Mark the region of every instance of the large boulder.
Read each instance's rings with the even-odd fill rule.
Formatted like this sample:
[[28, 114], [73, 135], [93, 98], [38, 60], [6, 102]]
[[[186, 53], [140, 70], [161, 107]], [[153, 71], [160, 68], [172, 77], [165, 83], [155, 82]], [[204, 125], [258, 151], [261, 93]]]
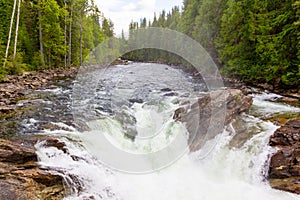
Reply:
[[212, 92], [198, 99], [195, 103], [185, 102], [184, 105], [176, 110], [173, 118], [182, 122], [185, 123], [189, 133], [189, 138], [188, 140], [190, 151], [196, 151], [200, 149], [207, 141], [213, 138], [224, 130], [225, 126], [227, 125], [240, 114], [243, 112], [248, 111], [252, 103], [252, 98], [248, 96], [244, 95], [242, 91], [237, 89], [229, 89], [227, 90], [220, 90]]
[[37, 157], [35, 151], [33, 147], [27, 146], [17, 143], [1, 139], [0, 140], [0, 199], [11, 200], [25, 200], [29, 199], [34, 200], [42, 199], [53, 200], [62, 199], [64, 195], [65, 190], [63, 184], [63, 178], [57, 175], [51, 174], [45, 169], [40, 168], [37, 163]]
[[296, 119], [288, 121], [284, 126], [280, 127], [282, 128], [277, 129], [275, 133], [271, 136], [270, 141], [270, 145], [273, 146], [290, 146], [294, 145], [299, 142], [300, 142], [300, 119]]
[[295, 193], [300, 194], [300, 119], [294, 119], [289, 121], [283, 126], [276, 130], [274, 134], [270, 137], [270, 145], [278, 148], [279, 150], [272, 156], [269, 169], [269, 174], [268, 178], [271, 185], [274, 188]]

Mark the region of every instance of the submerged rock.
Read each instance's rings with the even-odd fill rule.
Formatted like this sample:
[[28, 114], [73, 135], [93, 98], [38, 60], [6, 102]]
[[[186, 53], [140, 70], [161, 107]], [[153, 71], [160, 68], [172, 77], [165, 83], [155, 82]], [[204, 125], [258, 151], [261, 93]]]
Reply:
[[289, 121], [283, 126], [277, 129], [273, 135], [270, 139], [270, 145], [280, 149], [272, 156], [269, 168], [269, 175], [268, 177], [270, 184], [273, 188], [300, 194], [300, 119], [294, 119]]
[[37, 161], [37, 157], [34, 148], [30, 147], [17, 143], [6, 140], [0, 139], [0, 199], [11, 200], [23, 200], [32, 199], [30, 200], [41, 199], [54, 200], [63, 198], [65, 190], [63, 184], [63, 178], [60, 176], [54, 174], [50, 174], [47, 170], [42, 168], [38, 166]]
[[140, 103], [140, 104], [144, 102], [143, 99], [137, 98], [130, 98], [129, 101], [131, 103]]
[[243, 112], [248, 111], [252, 103], [252, 98], [243, 94], [242, 90], [232, 89], [227, 90], [222, 90], [216, 91], [199, 98], [197, 102], [192, 104], [188, 103], [187, 104], [177, 109], [173, 117], [175, 120], [179, 120], [185, 123], [187, 128], [189, 132], [189, 146], [191, 151], [196, 151], [200, 149], [205, 143], [207, 141], [213, 138], [218, 134], [222, 132], [225, 126], [229, 124], [233, 119]]

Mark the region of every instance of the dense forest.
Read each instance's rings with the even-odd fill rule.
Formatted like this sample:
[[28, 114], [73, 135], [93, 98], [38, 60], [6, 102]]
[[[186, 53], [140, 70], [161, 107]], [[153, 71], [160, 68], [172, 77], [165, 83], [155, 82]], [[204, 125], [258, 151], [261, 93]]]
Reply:
[[[184, 0], [182, 9], [176, 5], [170, 12], [163, 11], [150, 20], [143, 18], [138, 22], [132, 22], [129, 27], [129, 34], [140, 28], [155, 27], [169, 28], [184, 33], [196, 40], [206, 49], [225, 75], [241, 79], [247, 82], [265, 82], [280, 85], [284, 87], [298, 87], [300, 83], [300, 0], [266, 0], [262, 1], [252, 0]], [[0, 79], [6, 74], [20, 73], [23, 71], [44, 69], [58, 67], [77, 66], [81, 65], [85, 57], [100, 43], [106, 39], [113, 36], [113, 22], [105, 17], [92, 0], [0, 0], [0, 57], [1, 61], [0, 68]], [[177, 56], [165, 51], [150, 49], [144, 49], [124, 54], [122, 58], [139, 61], [155, 61], [176, 64], [189, 65], [185, 61]], [[134, 34], [130, 34], [127, 40], [123, 33], [123, 41], [131, 42]]]
[[[225, 75], [241, 79], [247, 82], [265, 82], [283, 87], [299, 87], [300, 81], [300, 1], [292, 0], [188, 0], [184, 0], [183, 8], [175, 7], [170, 12], [162, 11], [159, 15], [148, 21], [145, 17], [138, 22], [132, 22], [129, 27], [129, 33], [132, 33], [139, 28], [156, 27], [160, 27], [172, 29], [186, 34], [200, 43], [210, 54]], [[165, 51], [150, 49], [144, 49], [125, 54], [123, 57], [128, 59], [142, 61], [158, 61], [173, 64], [184, 64], [183, 60]], [[134, 39], [130, 35], [128, 40]]]
[[81, 65], [85, 56], [101, 42], [113, 35], [113, 23], [103, 15], [95, 4], [93, 0], [0, 0], [0, 56], [1, 60], [0, 69], [0, 78], [7, 74], [21, 73], [22, 71], [37, 70], [58, 67], [77, 66]]

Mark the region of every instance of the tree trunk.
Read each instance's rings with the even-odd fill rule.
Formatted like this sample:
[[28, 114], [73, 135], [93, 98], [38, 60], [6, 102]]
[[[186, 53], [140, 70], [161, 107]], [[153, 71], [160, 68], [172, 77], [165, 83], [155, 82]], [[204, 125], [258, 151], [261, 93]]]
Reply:
[[44, 56], [43, 41], [42, 25], [41, 18], [41, 9], [40, 0], [38, 0], [38, 10], [39, 26], [39, 38], [40, 48], [40, 52], [42, 57], [41, 62], [42, 62], [42, 66], [45, 66]]
[[69, 44], [68, 59], [68, 65], [71, 66], [72, 52], [72, 27], [73, 13], [72, 2], [71, 0], [70, 11], [70, 16], [69, 31]]
[[80, 29], [80, 66], [82, 66], [83, 62], [83, 34], [82, 31], [83, 33], [82, 20], [82, 16], [81, 14]]
[[9, 45], [10, 47], [11, 36], [13, 23], [14, 19], [16, 4], [16, 0], [14, 0], [14, 2], [12, 14], [11, 19], [9, 32], [7, 45], [5, 55], [3, 67], [5, 67], [8, 55]]
[[20, 12], [21, 0], [18, 0], [18, 7], [17, 16], [16, 27], [15, 36], [14, 49], [13, 60], [15, 59], [17, 51], [17, 44], [18, 38], [19, 24]]
[[[65, 51], [66, 51], [67, 47], [67, 17], [65, 14], [65, 18], [64, 21], [65, 19], [64, 30], [64, 39], [65, 49], [66, 47]], [[64, 57], [64, 67], [68, 66], [67, 65], [67, 52], [65, 52]], [[67, 5], [66, 0], [64, 0], [65, 11], [67, 9]]]

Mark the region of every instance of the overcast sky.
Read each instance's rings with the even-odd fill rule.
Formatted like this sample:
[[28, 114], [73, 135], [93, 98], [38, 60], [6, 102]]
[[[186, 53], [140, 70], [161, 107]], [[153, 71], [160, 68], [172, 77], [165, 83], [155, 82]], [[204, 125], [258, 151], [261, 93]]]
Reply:
[[131, 21], [138, 21], [142, 18], [145, 17], [152, 20], [155, 12], [158, 14], [160, 12], [164, 9], [168, 12], [172, 7], [177, 6], [182, 6], [184, 0], [94, 0], [104, 14], [106, 18], [110, 18], [113, 22], [116, 35], [117, 36], [121, 34], [122, 28], [126, 32], [128, 32], [128, 28]]

